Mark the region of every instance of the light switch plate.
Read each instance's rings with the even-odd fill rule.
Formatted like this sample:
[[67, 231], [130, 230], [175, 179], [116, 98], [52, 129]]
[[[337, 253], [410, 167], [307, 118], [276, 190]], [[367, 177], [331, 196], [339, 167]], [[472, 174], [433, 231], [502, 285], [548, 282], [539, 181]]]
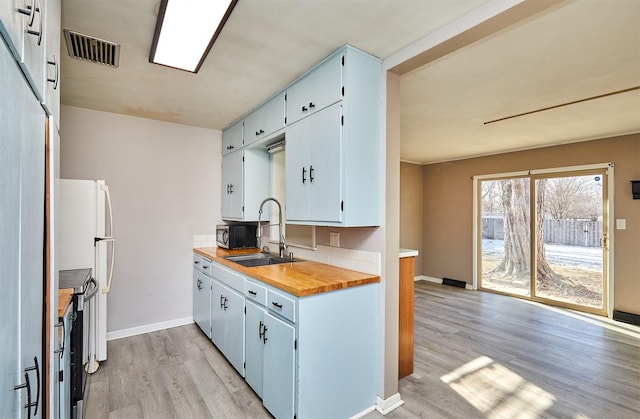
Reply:
[[330, 246], [335, 247], [340, 247], [340, 233], [338, 232], [330, 232]]
[[626, 219], [616, 219], [616, 229], [621, 230], [625, 230], [626, 228]]

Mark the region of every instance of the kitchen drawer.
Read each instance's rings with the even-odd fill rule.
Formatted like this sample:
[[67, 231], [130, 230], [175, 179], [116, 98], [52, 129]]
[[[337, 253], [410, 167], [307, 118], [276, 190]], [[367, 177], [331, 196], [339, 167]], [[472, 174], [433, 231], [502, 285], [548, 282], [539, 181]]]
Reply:
[[193, 267], [195, 270], [202, 271], [202, 257], [199, 255], [194, 253], [193, 256]]
[[280, 293], [270, 289], [267, 292], [267, 305], [268, 309], [291, 321], [291, 322], [295, 323], [295, 301], [292, 299]]
[[244, 293], [244, 277], [234, 271], [231, 270], [216, 263], [212, 264], [212, 270], [211, 274], [213, 278], [217, 280], [240, 293]]
[[212, 261], [206, 258], [202, 257], [201, 260], [201, 268], [200, 270], [205, 274], [210, 277], [212, 276], [212, 272], [213, 266]]
[[245, 297], [258, 303], [266, 307], [266, 299], [267, 291], [265, 287], [257, 284], [246, 279], [245, 278], [244, 285], [244, 291]]

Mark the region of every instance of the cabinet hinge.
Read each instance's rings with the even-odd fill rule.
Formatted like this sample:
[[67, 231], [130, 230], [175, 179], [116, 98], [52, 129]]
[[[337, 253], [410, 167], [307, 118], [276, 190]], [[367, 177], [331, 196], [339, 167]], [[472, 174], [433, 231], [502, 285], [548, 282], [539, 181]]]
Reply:
[[298, 339], [294, 340], [294, 350], [297, 350], [297, 340]]
[[244, 212], [244, 206], [242, 206], [242, 212]]
[[244, 154], [242, 157], [242, 160], [244, 163], [245, 159]]
[[285, 125], [287, 123], [287, 119], [285, 116], [284, 121]]
[[246, 362], [243, 363], [243, 368], [246, 369]]
[[63, 382], [64, 381], [63, 374], [64, 371], [59, 371], [59, 376], [58, 378], [60, 382]]
[[342, 114], [341, 119], [341, 124], [343, 127], [344, 123], [344, 117]]
[[344, 211], [344, 201], [341, 201], [341, 211]]
[[345, 93], [345, 89], [343, 85], [341, 91], [342, 97], [344, 97]]
[[285, 93], [285, 98], [284, 96], [285, 103], [287, 100], [287, 93]]
[[341, 60], [342, 65], [343, 67], [345, 63], [345, 59], [344, 55], [342, 55]]
[[246, 316], [246, 305], [244, 308], [244, 313]]

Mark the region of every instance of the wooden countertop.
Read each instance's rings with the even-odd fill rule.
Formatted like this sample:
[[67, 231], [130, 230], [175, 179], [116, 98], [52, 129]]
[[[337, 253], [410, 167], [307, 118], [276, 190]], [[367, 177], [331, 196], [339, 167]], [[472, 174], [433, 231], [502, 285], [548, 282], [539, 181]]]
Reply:
[[67, 308], [71, 302], [73, 294], [73, 289], [69, 288], [67, 289], [60, 289], [58, 292], [58, 318], [63, 317]]
[[300, 297], [381, 281], [379, 276], [368, 274], [311, 261], [303, 261], [254, 267], [245, 267], [223, 258], [225, 256], [260, 252], [259, 249], [247, 249], [230, 251], [216, 247], [194, 248], [195, 252], [222, 265], [229, 267], [243, 274], [273, 286], [296, 296]]

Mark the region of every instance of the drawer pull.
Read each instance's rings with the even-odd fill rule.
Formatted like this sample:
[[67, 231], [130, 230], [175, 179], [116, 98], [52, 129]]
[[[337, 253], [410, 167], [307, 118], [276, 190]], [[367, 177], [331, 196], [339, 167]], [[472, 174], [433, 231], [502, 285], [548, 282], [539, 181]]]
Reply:
[[303, 105], [301, 109], [302, 112], [307, 112], [308, 110], [308, 108], [307, 107]]
[[282, 309], [283, 305], [281, 304], [276, 303], [278, 302], [272, 302], [272, 305], [279, 309]]
[[257, 294], [257, 292], [252, 290], [248, 290], [248, 293], [254, 296], [258, 295]]
[[311, 109], [315, 108], [315, 104], [312, 102], [310, 102], [309, 105], [309, 109]]

